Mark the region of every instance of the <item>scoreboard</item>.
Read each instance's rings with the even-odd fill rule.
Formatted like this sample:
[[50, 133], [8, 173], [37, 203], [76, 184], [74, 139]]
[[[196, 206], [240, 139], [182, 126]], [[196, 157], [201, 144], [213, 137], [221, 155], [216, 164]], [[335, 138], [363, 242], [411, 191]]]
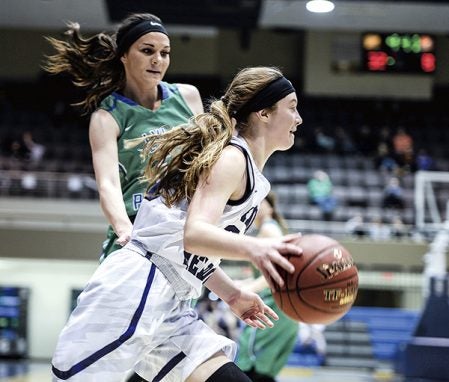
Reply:
[[435, 72], [436, 68], [435, 43], [434, 37], [428, 34], [412, 33], [364, 33], [362, 36], [362, 66], [364, 71], [372, 72], [413, 73], [431, 74]]
[[29, 292], [28, 288], [0, 286], [0, 358], [5, 357], [14, 357], [21, 358], [26, 356], [28, 348], [27, 339], [27, 320], [28, 316], [27, 311]]

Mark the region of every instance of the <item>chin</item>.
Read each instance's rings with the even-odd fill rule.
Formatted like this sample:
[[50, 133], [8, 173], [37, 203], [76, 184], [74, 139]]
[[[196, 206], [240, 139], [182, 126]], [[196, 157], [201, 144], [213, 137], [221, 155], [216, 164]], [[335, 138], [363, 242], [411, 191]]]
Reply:
[[290, 149], [292, 146], [293, 148], [294, 142], [292, 142], [286, 145], [281, 146], [276, 150], [281, 151], [286, 151]]
[[292, 137], [291, 138], [285, 149], [286, 150], [291, 149], [289, 148], [293, 147], [295, 141], [295, 137], [294, 136]]

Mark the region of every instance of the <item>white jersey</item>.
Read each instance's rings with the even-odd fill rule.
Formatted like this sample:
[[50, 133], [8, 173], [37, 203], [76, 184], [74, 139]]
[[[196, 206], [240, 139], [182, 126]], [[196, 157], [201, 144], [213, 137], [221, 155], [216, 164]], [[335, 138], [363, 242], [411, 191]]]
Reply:
[[[140, 208], [135, 220], [131, 240], [127, 247], [144, 255], [151, 253], [151, 260], [160, 270], [170, 282], [180, 299], [198, 298], [201, 294], [202, 284], [209, 278], [221, 262], [219, 258], [200, 256], [184, 251], [183, 240], [183, 234], [188, 205], [185, 201], [174, 207], [170, 208], [163, 204], [163, 200], [160, 196], [151, 200], [146, 198]], [[247, 186], [243, 197], [237, 201], [228, 201], [218, 226], [228, 231], [238, 234], [245, 233], [254, 220], [259, 206], [270, 190], [270, 185], [268, 181], [257, 168], [246, 143], [242, 137], [232, 137], [231, 144], [240, 148], [245, 156], [247, 164]]]

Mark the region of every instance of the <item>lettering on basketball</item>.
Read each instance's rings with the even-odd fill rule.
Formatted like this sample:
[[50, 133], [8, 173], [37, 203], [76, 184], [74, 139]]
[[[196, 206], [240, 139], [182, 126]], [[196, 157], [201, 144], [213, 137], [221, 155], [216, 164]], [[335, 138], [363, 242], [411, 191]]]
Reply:
[[352, 304], [356, 296], [358, 285], [352, 281], [348, 281], [346, 288], [335, 288], [323, 289], [324, 302], [337, 302], [341, 305]]
[[344, 258], [341, 248], [335, 247], [337, 248], [333, 248], [333, 252], [334, 260], [330, 263], [323, 263], [318, 267], [316, 269], [326, 280], [331, 279], [341, 273], [351, 268], [354, 264], [354, 260], [350, 257]]
[[215, 271], [216, 267], [210, 261], [207, 257], [194, 255], [188, 252], [184, 251], [184, 258], [183, 263], [187, 270], [197, 278], [203, 282], [206, 281], [209, 276]]

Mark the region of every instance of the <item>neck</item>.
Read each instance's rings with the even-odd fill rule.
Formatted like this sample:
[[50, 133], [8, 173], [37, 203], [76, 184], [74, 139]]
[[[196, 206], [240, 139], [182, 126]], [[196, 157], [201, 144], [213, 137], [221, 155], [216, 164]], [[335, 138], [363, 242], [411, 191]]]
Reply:
[[128, 82], [123, 91], [124, 96], [134, 101], [140, 105], [145, 107], [151, 110], [154, 110], [160, 107], [161, 101], [162, 96], [159, 91], [159, 87], [156, 85], [151, 87], [145, 86], [138, 86], [138, 84], [128, 84]]
[[256, 137], [248, 136], [241, 136], [245, 141], [248, 145], [252, 156], [255, 162], [258, 169], [262, 171], [268, 159], [273, 152], [267, 149], [266, 144], [264, 137], [260, 136]]

